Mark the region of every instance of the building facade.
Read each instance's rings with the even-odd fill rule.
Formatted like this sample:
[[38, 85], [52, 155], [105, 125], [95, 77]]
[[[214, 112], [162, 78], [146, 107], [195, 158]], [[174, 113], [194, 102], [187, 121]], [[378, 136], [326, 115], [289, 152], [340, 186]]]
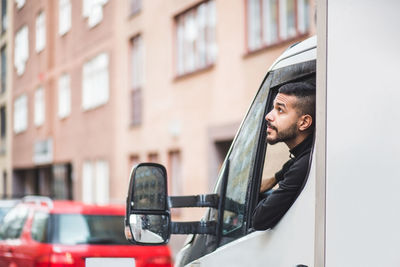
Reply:
[[15, 24], [13, 29], [15, 43], [14, 48], [13, 85], [13, 155], [12, 159], [13, 173], [13, 194], [17, 196], [29, 194], [48, 195], [55, 198], [83, 200], [92, 203], [109, 203], [115, 191], [113, 185], [119, 183], [110, 180], [115, 168], [113, 159], [115, 135], [114, 124], [115, 110], [117, 106], [115, 94], [118, 76], [114, 66], [118, 52], [117, 38], [114, 29], [117, 18], [116, 9], [118, 1], [97, 1], [43, 0], [41, 1], [13, 1]]
[[[12, 189], [13, 195], [40, 194], [56, 198], [81, 200], [91, 203], [124, 203], [131, 167], [140, 162], [149, 161], [163, 163], [168, 169], [169, 194], [173, 195], [206, 193], [211, 190], [218, 176], [218, 170], [252, 99], [257, 91], [269, 66], [291, 44], [306, 38], [315, 32], [314, 17], [314, 2], [310, 0], [205, 0], [142, 1], [90, 0], [49, 0], [31, 1], [17, 0], [8, 2], [15, 22], [11, 29], [13, 42], [12, 89], [10, 104], [13, 108], [12, 125]], [[172, 214], [183, 219], [198, 219], [202, 211], [183, 210]]]

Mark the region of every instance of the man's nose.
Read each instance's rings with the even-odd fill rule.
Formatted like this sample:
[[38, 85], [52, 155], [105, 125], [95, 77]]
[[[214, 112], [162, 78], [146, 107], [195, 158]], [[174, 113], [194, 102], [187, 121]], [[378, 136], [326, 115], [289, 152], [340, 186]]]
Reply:
[[273, 110], [272, 110], [268, 113], [267, 114], [265, 117], [265, 120], [269, 122], [273, 120], [273, 118], [272, 114]]

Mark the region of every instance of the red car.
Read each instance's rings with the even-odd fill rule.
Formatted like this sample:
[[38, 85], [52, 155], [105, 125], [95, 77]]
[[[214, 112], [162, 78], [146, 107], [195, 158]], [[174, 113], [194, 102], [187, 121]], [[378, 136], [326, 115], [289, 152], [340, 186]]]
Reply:
[[27, 267], [54, 267], [85, 266], [85, 260], [92, 257], [121, 258], [131, 258], [134, 262], [134, 267], [172, 267], [171, 252], [167, 246], [137, 246], [129, 244], [124, 235], [124, 220], [125, 206], [105, 206], [87, 205], [82, 203], [70, 201], [53, 201], [45, 197], [26, 197], [23, 201], [11, 210], [4, 218], [0, 228], [0, 266]]

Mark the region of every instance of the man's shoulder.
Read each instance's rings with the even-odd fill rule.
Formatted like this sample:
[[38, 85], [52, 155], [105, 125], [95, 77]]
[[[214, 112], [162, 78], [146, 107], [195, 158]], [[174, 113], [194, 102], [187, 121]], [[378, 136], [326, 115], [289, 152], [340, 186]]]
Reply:
[[296, 159], [285, 174], [284, 175], [282, 181], [280, 182], [280, 186], [284, 185], [297, 184], [302, 184], [307, 174], [308, 170], [309, 163], [310, 157], [310, 151], [306, 151], [300, 155]]
[[310, 161], [311, 150], [306, 150], [300, 155], [296, 158], [290, 169], [297, 169], [295, 170], [301, 169], [305, 169], [306, 171], [308, 170], [308, 166]]

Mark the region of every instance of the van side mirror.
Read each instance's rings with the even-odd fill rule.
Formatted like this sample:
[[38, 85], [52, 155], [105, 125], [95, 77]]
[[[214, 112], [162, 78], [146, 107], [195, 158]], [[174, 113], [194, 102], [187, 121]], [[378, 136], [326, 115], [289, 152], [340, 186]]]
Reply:
[[153, 163], [141, 163], [131, 170], [131, 174], [126, 206], [125, 229], [125, 236], [131, 243], [145, 245], [158, 245], [165, 244], [169, 241], [170, 235], [170, 215], [167, 194], [167, 173], [165, 167], [159, 164]]
[[153, 163], [141, 163], [132, 169], [129, 186], [126, 205], [125, 226], [125, 235], [127, 240], [134, 244], [145, 245], [160, 245], [168, 243], [171, 234], [207, 234], [216, 235], [217, 231], [217, 221], [172, 222], [171, 223], [170, 208], [201, 207], [206, 207], [217, 208], [221, 205], [219, 195], [214, 194], [183, 196], [172, 196], [168, 197], [167, 190], [167, 173], [165, 167], [159, 164]]

